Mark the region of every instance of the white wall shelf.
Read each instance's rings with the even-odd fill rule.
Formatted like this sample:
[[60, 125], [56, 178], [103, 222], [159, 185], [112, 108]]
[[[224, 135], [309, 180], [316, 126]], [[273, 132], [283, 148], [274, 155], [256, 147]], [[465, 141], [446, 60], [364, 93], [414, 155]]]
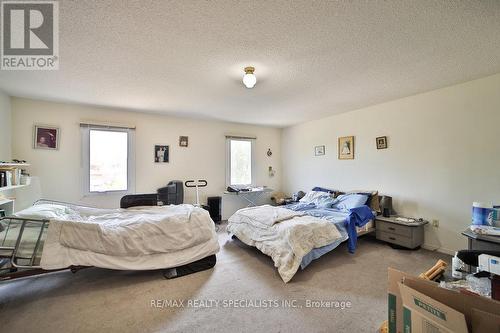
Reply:
[[0, 199], [0, 205], [2, 205], [13, 202], [13, 200], [9, 199]]
[[30, 164], [24, 163], [0, 163], [0, 170], [2, 167], [9, 168], [19, 168], [26, 167], [30, 166]]
[[5, 191], [12, 190], [23, 187], [28, 185], [22, 185], [21, 182], [22, 172], [23, 168], [31, 166], [27, 163], [0, 163], [0, 171], [4, 172], [8, 174], [7, 181], [8, 186], [0, 187], [0, 192]]
[[0, 187], [0, 192], [5, 191], [12, 190], [25, 187], [30, 186], [28, 185], [12, 185], [14, 186], [10, 186]]
[[6, 216], [11, 216], [14, 212], [14, 200], [10, 199], [0, 199], [0, 209], [4, 210]]

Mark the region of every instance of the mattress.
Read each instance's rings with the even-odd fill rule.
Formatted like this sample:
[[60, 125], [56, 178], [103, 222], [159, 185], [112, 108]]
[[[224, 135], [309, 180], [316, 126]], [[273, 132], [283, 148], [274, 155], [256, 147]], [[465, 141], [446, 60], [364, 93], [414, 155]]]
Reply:
[[[315, 248], [302, 259], [301, 265], [301, 269], [305, 269], [312, 261], [333, 250], [338, 247], [341, 243], [349, 239], [349, 236], [345, 224], [345, 222], [349, 215], [349, 212], [328, 208], [317, 208], [314, 204], [308, 203], [296, 203], [289, 205], [283, 207], [293, 210], [298, 210], [304, 212], [305, 214], [328, 220], [332, 223], [335, 224], [342, 236], [342, 238], [323, 247]], [[362, 235], [374, 230], [374, 220], [363, 221], [365, 224], [361, 227], [356, 227], [357, 234]]]
[[283, 213], [284, 208], [274, 207], [266, 205], [239, 210], [229, 218], [227, 230], [248, 245], [256, 247], [265, 254], [271, 257], [281, 277], [285, 283], [290, 281], [299, 268], [303, 257], [315, 248], [323, 247], [334, 242], [341, 241], [343, 237], [336, 226], [328, 220], [302, 214], [295, 214], [290, 209], [288, 213]]
[[[257, 248], [272, 258], [282, 279], [287, 283], [293, 276], [299, 267], [303, 270], [314, 260], [338, 247], [344, 241], [349, 240], [349, 235], [346, 226], [346, 222], [351, 212], [327, 208], [318, 208], [314, 205], [309, 203], [299, 203], [281, 207], [276, 207], [274, 214], [268, 205], [243, 209], [238, 211], [229, 219], [228, 232], [233, 234], [246, 244]], [[333, 236], [332, 227], [337, 233], [335, 237], [324, 238], [319, 241], [315, 239], [305, 239], [305, 243], [298, 246], [301, 250], [295, 251], [291, 245], [289, 236], [297, 222], [311, 217], [315, 220], [309, 220], [310, 227], [318, 230], [328, 230]], [[373, 230], [373, 221], [363, 219], [361, 227], [356, 227], [357, 234], [363, 234]], [[279, 211], [284, 209], [301, 214], [286, 214]], [[289, 221], [278, 217], [287, 215], [291, 217]], [[307, 232], [310, 238], [315, 232]], [[268, 220], [263, 219], [267, 214]], [[251, 208], [252, 214], [248, 213]]]
[[16, 213], [17, 217], [50, 220], [40, 262], [41, 267], [45, 269], [57, 269], [80, 265], [114, 269], [133, 270], [147, 270], [169, 268], [184, 265], [217, 253], [219, 246], [214, 224], [206, 210], [190, 205], [184, 205], [156, 207], [136, 207], [128, 209], [97, 209], [86, 207], [62, 207], [58, 205], [43, 204], [34, 206], [26, 210]]

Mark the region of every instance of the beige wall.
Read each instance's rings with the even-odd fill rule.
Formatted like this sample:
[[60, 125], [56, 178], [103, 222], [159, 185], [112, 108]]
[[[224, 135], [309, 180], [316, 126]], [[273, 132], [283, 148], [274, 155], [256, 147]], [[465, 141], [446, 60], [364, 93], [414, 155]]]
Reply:
[[[401, 213], [413, 216], [440, 220], [440, 228], [426, 227], [426, 246], [448, 252], [466, 247], [466, 241], [460, 234], [470, 223], [472, 201], [482, 201], [500, 203], [500, 74], [466, 83], [405, 98], [343, 114], [305, 123], [285, 129], [282, 136], [283, 170], [283, 188], [287, 191], [308, 190], [317, 185], [340, 189], [378, 189], [381, 193], [393, 196], [395, 208]], [[355, 160], [337, 160], [337, 137], [355, 135]], [[376, 150], [375, 138], [379, 136], [389, 136], [389, 148], [385, 150]], [[315, 145], [326, 145], [326, 156], [314, 156]]]
[[[29, 161], [32, 165], [30, 169], [32, 174], [39, 177], [43, 198], [76, 202], [106, 207], [117, 207], [120, 197], [112, 196], [82, 197], [81, 148], [81, 140], [79, 122], [85, 120], [132, 124], [136, 126], [136, 193], [149, 193], [166, 184], [170, 180], [207, 179], [209, 186], [201, 190], [201, 202], [206, 202], [204, 197], [212, 195], [221, 195], [225, 188], [225, 134], [241, 134], [257, 136], [256, 145], [256, 176], [257, 184], [279, 189], [281, 181], [280, 129], [212, 121], [205, 121], [76, 105], [12, 98], [13, 120], [13, 152], [15, 156]], [[60, 147], [59, 151], [38, 150], [32, 149], [32, 130], [35, 123], [54, 125], [61, 127]], [[153, 159], [153, 148], [155, 144], [169, 144], [171, 162], [167, 164], [154, 164]], [[224, 216], [228, 217], [239, 205], [238, 198], [231, 196], [223, 200]], [[179, 135], [189, 135], [189, 148], [182, 148], [178, 146]], [[185, 190], [185, 202], [191, 203], [195, 201], [195, 194], [193, 189]], [[273, 166], [277, 171], [274, 177], [268, 176], [268, 166]], [[265, 155], [269, 147], [273, 152], [272, 158]]]
[[0, 161], [10, 161], [12, 157], [11, 154], [11, 106], [10, 97], [2, 91], [0, 91]]
[[[290, 127], [284, 130], [214, 121], [204, 121], [67, 104], [12, 98], [12, 156], [32, 162], [31, 173], [39, 177], [42, 196], [47, 198], [110, 207], [118, 205], [118, 198], [113, 196], [83, 198], [81, 194], [81, 141], [78, 123], [84, 119], [133, 124], [137, 126], [136, 189], [138, 193], [150, 192], [172, 179], [206, 178], [210, 186], [202, 191], [202, 202], [208, 195], [221, 195], [225, 186], [225, 152], [224, 135], [231, 132], [258, 136], [256, 151], [257, 183], [277, 189], [282, 188], [290, 193], [300, 189], [307, 190], [316, 185], [342, 189], [378, 189], [381, 193], [393, 196], [395, 208], [402, 214], [440, 220], [440, 228], [426, 227], [426, 247], [448, 252], [466, 247], [466, 241], [459, 233], [469, 225], [472, 201], [500, 202], [500, 149], [498, 129], [500, 124], [500, 74], [478, 80]], [[61, 146], [59, 151], [32, 150], [32, 129], [34, 122], [61, 126]], [[355, 135], [355, 160], [342, 161], [337, 159], [337, 137]], [[152, 146], [159, 143], [171, 144], [171, 164], [157, 165], [152, 162]], [[239, 206], [237, 198], [227, 196], [224, 205], [224, 217], [228, 217]], [[389, 137], [389, 150], [376, 150], [375, 137], [385, 135]], [[178, 135], [188, 135], [190, 147], [186, 149], [178, 147]], [[1, 117], [7, 116], [8, 97], [0, 95]], [[315, 145], [326, 145], [326, 156], [314, 156]], [[194, 202], [194, 191], [187, 190], [185, 202]], [[269, 178], [267, 171], [269, 164], [277, 170], [275, 177]], [[270, 159], [265, 153], [269, 147], [274, 151]], [[2, 133], [9, 141], [8, 126]]]

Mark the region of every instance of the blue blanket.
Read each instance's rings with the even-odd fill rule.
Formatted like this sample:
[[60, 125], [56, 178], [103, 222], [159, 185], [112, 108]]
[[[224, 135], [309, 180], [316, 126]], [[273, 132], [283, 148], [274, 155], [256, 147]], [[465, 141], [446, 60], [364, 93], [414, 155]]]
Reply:
[[353, 253], [356, 247], [357, 237], [356, 226], [363, 226], [375, 217], [369, 207], [363, 206], [346, 211], [343, 211], [331, 208], [316, 208], [315, 204], [298, 202], [284, 207], [296, 211], [303, 211], [308, 215], [329, 220], [330, 221], [335, 224], [341, 235], [341, 238], [332, 243], [322, 247], [314, 249], [303, 258], [301, 264], [301, 269], [303, 269], [309, 265], [312, 261], [331, 251], [340, 245], [344, 241], [348, 240], [348, 249], [350, 253]]
[[368, 206], [364, 205], [359, 207], [353, 208], [349, 210], [349, 214], [347, 218], [344, 222], [349, 236], [348, 241], [348, 249], [350, 253], [354, 253], [356, 247], [357, 241], [357, 234], [356, 227], [361, 227], [367, 224], [370, 220], [375, 218], [375, 217], [371, 209]]

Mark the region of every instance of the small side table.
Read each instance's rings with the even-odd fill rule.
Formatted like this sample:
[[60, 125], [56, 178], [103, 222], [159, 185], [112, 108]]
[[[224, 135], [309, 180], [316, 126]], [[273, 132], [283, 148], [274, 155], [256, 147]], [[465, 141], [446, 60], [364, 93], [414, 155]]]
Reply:
[[496, 236], [478, 234], [474, 232], [468, 228], [461, 233], [468, 238], [468, 249], [471, 250], [499, 251], [500, 251], [500, 237]]
[[428, 223], [428, 221], [422, 220], [416, 220], [413, 222], [402, 222], [396, 220], [397, 216], [385, 217], [381, 216], [377, 216], [375, 220], [376, 226], [376, 238], [383, 241], [410, 249], [414, 249], [420, 247], [424, 242], [424, 225]]

